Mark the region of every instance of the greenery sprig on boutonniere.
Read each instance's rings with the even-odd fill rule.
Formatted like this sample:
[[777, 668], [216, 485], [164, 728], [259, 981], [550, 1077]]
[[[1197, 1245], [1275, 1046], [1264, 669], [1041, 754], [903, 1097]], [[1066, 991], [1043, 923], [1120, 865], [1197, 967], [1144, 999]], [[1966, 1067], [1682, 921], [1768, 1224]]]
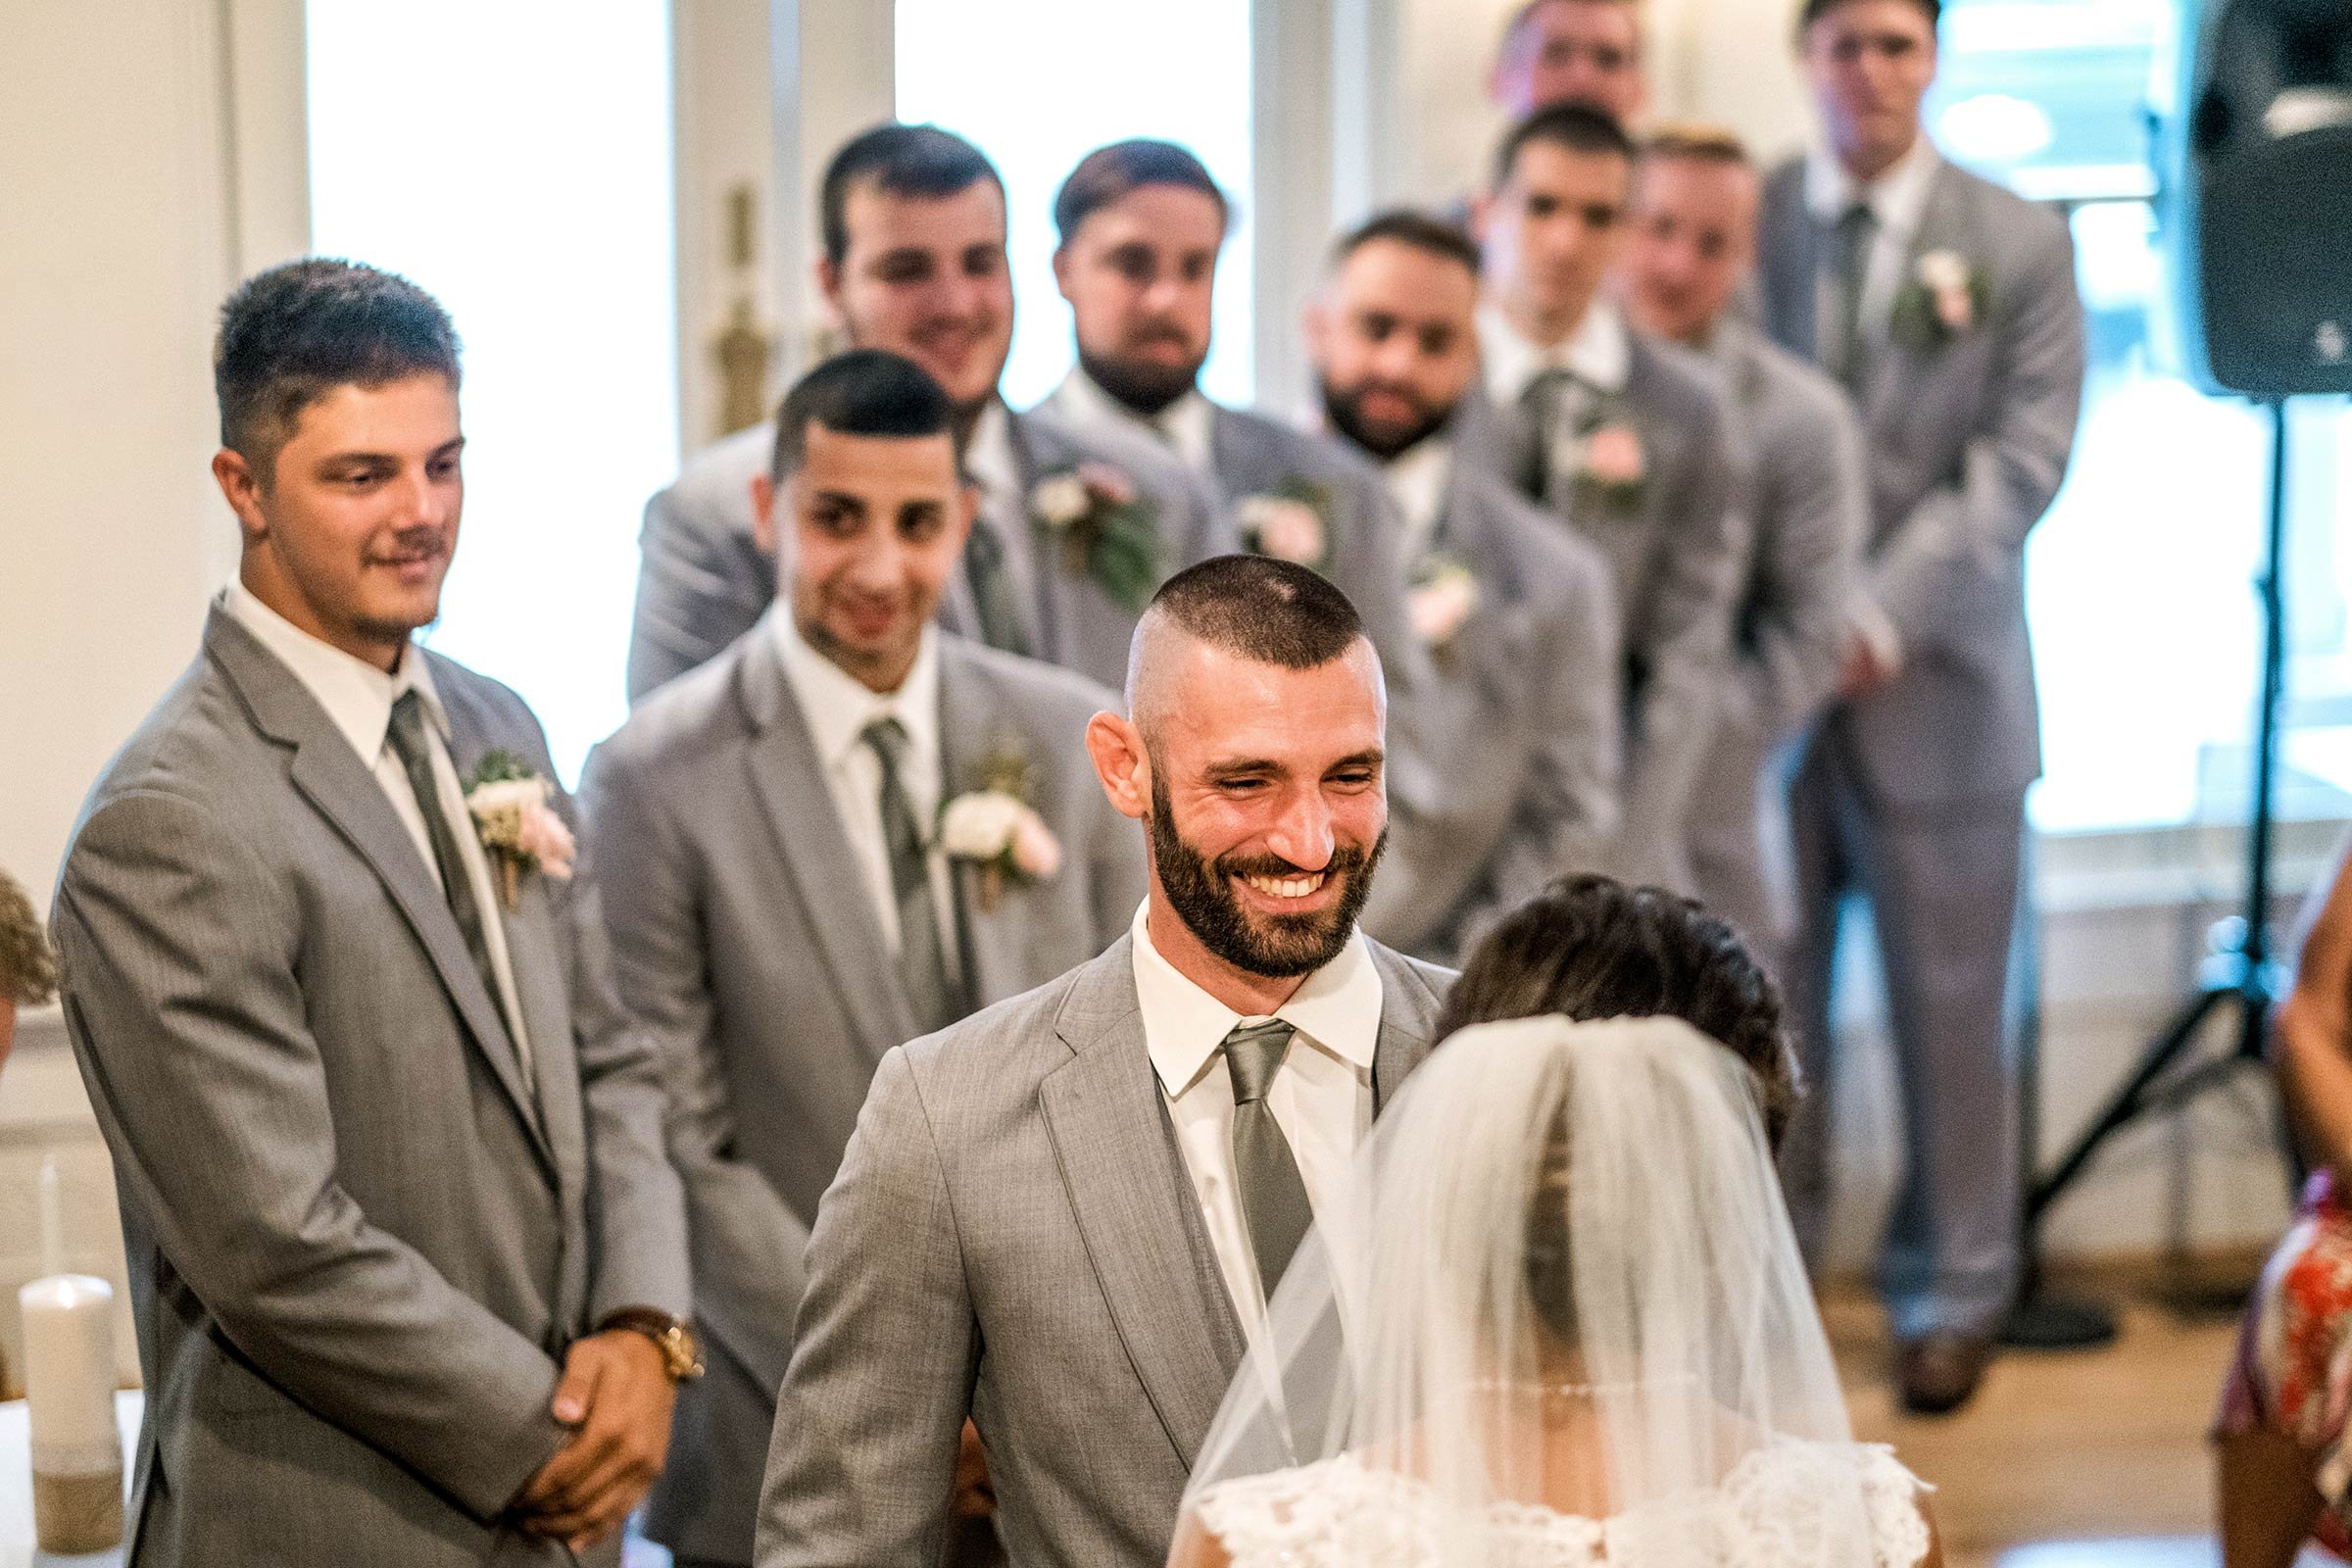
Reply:
[[1889, 336], [1917, 352], [1934, 352], [1973, 329], [1990, 310], [1990, 282], [1985, 270], [1955, 251], [1936, 249], [1918, 256], [1912, 275], [1894, 302], [1889, 318]]
[[937, 838], [944, 855], [972, 864], [981, 910], [994, 911], [1007, 884], [1048, 880], [1057, 872], [1063, 859], [1060, 842], [1030, 804], [1033, 771], [1026, 756], [1008, 749], [991, 752], [977, 768], [978, 786], [942, 804]]
[[510, 914], [519, 909], [521, 876], [535, 871], [560, 881], [571, 878], [577, 849], [571, 832], [551, 805], [555, 786], [514, 753], [495, 748], [485, 753], [464, 784], [465, 799], [478, 837], [496, 871], [502, 905]]
[[1297, 474], [1286, 477], [1271, 493], [1247, 496], [1237, 506], [1236, 519], [1247, 547], [1253, 553], [1323, 570], [1330, 559], [1330, 518], [1332, 499], [1328, 485]]
[[1595, 507], [1622, 519], [1638, 514], [1643, 506], [1647, 481], [1646, 455], [1635, 424], [1621, 414], [1604, 407], [1583, 423], [1570, 440], [1570, 466], [1580, 508]]
[[1430, 652], [1442, 660], [1450, 655], [1462, 631], [1477, 607], [1480, 596], [1478, 580], [1467, 564], [1449, 555], [1434, 554], [1425, 558], [1413, 572], [1407, 598], [1408, 620], [1415, 635]]
[[1031, 490], [1030, 510], [1037, 525], [1059, 544], [1065, 569], [1074, 576], [1091, 577], [1118, 605], [1140, 613], [1162, 579], [1154, 510], [1124, 471], [1103, 462], [1084, 462], [1042, 478]]

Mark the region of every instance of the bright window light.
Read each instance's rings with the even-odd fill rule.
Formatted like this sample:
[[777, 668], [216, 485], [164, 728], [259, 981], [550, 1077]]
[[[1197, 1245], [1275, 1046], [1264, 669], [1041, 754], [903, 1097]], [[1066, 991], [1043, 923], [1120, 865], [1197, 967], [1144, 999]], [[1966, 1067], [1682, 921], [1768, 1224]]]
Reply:
[[1010, 259], [1017, 303], [1015, 334], [1002, 389], [1013, 408], [1027, 408], [1052, 393], [1074, 361], [1069, 311], [1056, 290], [1049, 261], [1056, 242], [1050, 208], [1061, 181], [1084, 154], [1106, 142], [1144, 135], [1184, 143], [1200, 157], [1237, 207], [1217, 281], [1212, 352], [1202, 374], [1203, 389], [1219, 400], [1244, 406], [1254, 403], [1250, 249], [1251, 47], [1250, 0], [1187, 0], [1177, 26], [1164, 0], [896, 0], [896, 111], [903, 122], [933, 122], [969, 138], [996, 162], [1007, 186]]
[[665, 1], [414, 0], [394, 9], [355, 0], [314, 0], [307, 6], [312, 248], [397, 270], [435, 294], [452, 314], [465, 345], [466, 511], [461, 546], [430, 645], [516, 688], [541, 715], [560, 770], [572, 779], [587, 749], [625, 716], [623, 670], [637, 564], [636, 537], [644, 499], [678, 468], [669, 9]]

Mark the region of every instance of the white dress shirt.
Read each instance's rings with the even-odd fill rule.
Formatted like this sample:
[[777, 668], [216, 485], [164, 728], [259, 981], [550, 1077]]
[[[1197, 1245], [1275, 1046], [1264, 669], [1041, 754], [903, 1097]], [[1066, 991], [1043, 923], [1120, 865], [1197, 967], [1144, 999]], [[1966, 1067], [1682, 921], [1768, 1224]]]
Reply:
[[914, 663], [895, 693], [874, 693], [805, 642], [787, 612], [771, 616], [785, 671], [886, 941], [895, 956], [901, 943], [897, 901], [880, 803], [881, 760], [862, 737], [869, 723], [894, 716], [907, 735], [899, 779], [928, 846], [926, 861], [950, 979], [960, 975], [951, 868], [933, 830], [944, 798], [936, 628], [925, 626]]
[[1817, 279], [1817, 342], [1826, 346], [1839, 341], [1840, 289], [1835, 271], [1836, 230], [1849, 207], [1859, 201], [1871, 208], [1876, 229], [1866, 261], [1861, 305], [1863, 338], [1874, 347], [1883, 344], [1905, 269], [1941, 158], [1923, 132], [1902, 159], [1867, 185], [1857, 182], [1825, 146], [1808, 152], [1804, 176], [1804, 199], [1809, 213], [1833, 232]]
[[1056, 414], [1078, 431], [1105, 430], [1128, 435], [1141, 435], [1172, 451], [1193, 473], [1213, 479], [1213, 434], [1214, 407], [1196, 387], [1154, 416], [1141, 416], [1100, 387], [1082, 368], [1073, 368], [1050, 400]]
[[[1151, 1060], [1164, 1096], [1226, 1287], [1247, 1332], [1255, 1335], [1266, 1309], [1236, 1184], [1231, 1141], [1235, 1104], [1230, 1071], [1220, 1047], [1234, 1027], [1267, 1021], [1234, 1012], [1174, 967], [1151, 942], [1148, 902], [1133, 922], [1133, 969]], [[1320, 1214], [1345, 1187], [1357, 1145], [1372, 1121], [1373, 1071], [1383, 1000], [1382, 980], [1359, 932], [1332, 961], [1312, 973], [1274, 1015], [1297, 1029], [1266, 1101], [1292, 1151], [1312, 1208]]]
[[1433, 434], [1388, 462], [1383, 468], [1387, 487], [1404, 521], [1401, 558], [1408, 571], [1418, 564], [1434, 545], [1451, 482], [1453, 460], [1451, 442]]
[[1623, 391], [1631, 373], [1631, 337], [1622, 313], [1613, 301], [1596, 297], [1570, 335], [1549, 346], [1530, 342], [1509, 321], [1500, 308], [1490, 303], [1480, 307], [1477, 322], [1485, 383], [1494, 402], [1505, 412], [1516, 412], [1531, 382], [1544, 371], [1562, 368], [1597, 391], [1614, 393]]
[[979, 526], [989, 526], [1003, 547], [1006, 575], [1016, 605], [1029, 606], [1037, 604], [1037, 571], [1023, 466], [1013, 440], [1011, 416], [1001, 399], [992, 398], [983, 410], [964, 448], [963, 466], [980, 490]]
[[222, 607], [278, 660], [318, 704], [383, 792], [437, 887], [446, 895], [422, 808], [388, 736], [394, 703], [410, 689], [417, 691], [425, 718], [426, 750], [440, 799], [434, 805], [451, 828], [482, 919], [500, 1008], [527, 1077], [532, 1069], [531, 1050], [516, 990], [503, 923], [504, 907], [448, 750], [450, 726], [425, 660], [412, 647], [405, 652], [397, 671], [389, 674], [295, 626], [234, 580], [222, 594]]

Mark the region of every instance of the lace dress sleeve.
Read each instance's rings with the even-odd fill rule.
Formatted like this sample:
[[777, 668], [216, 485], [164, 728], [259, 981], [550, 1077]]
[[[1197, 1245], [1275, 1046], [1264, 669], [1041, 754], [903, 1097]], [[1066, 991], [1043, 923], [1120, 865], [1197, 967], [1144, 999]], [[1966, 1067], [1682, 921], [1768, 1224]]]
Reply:
[[1194, 1505], [1200, 1521], [1233, 1559], [1233, 1568], [1420, 1568], [1430, 1560], [1429, 1521], [1410, 1483], [1388, 1472], [1372, 1471], [1344, 1457], [1289, 1470], [1223, 1483], [1202, 1494]]
[[1934, 1489], [1910, 1472], [1886, 1445], [1860, 1445], [1857, 1453], [1865, 1506], [1880, 1568], [1916, 1568], [1925, 1560], [1932, 1543], [1929, 1528], [1920, 1500]]

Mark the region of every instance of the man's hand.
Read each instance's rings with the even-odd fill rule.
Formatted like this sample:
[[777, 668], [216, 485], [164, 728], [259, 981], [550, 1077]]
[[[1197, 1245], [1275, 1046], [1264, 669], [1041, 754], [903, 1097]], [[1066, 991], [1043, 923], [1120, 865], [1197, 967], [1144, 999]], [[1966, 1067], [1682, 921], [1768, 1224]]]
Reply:
[[573, 1551], [585, 1550], [617, 1530], [660, 1474], [667, 1448], [675, 1394], [659, 1346], [632, 1330], [608, 1330], [573, 1343], [551, 1405], [556, 1420], [573, 1430], [570, 1440], [524, 1487], [513, 1504], [525, 1529], [539, 1536], [564, 1541]]
[[967, 1419], [963, 1425], [952, 1501], [952, 1515], [957, 1519], [986, 1519], [996, 1512], [993, 1486], [988, 1475], [984, 1449], [974, 1425]]
[[1876, 605], [1865, 603], [1854, 608], [1838, 675], [1837, 696], [1841, 699], [1863, 698], [1889, 685], [1903, 670], [1903, 653], [1900, 635]]

